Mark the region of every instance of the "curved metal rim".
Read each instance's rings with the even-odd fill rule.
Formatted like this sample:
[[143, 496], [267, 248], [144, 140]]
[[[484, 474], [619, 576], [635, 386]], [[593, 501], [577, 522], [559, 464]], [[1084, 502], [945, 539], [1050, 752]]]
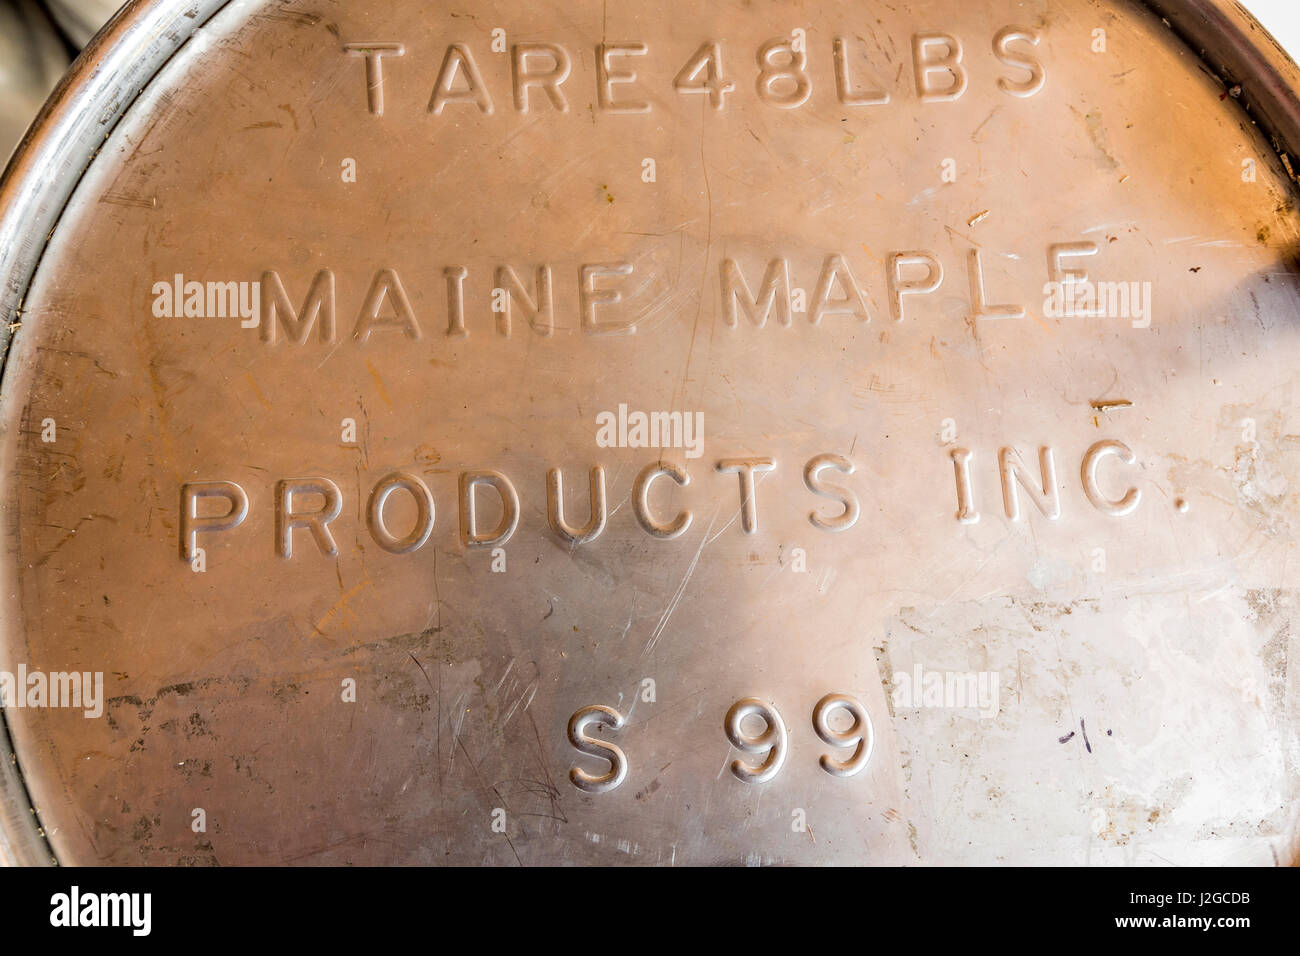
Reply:
[[1143, 4], [1159, 16], [1213, 72], [1240, 103], [1257, 126], [1269, 136], [1293, 184], [1300, 185], [1292, 158], [1300, 148], [1300, 69], [1272, 35], [1237, 0], [1140, 0]]
[[[155, 74], [227, 0], [131, 0], [93, 39], [58, 84], [11, 159], [0, 181], [0, 376], [7, 356], [12, 330], [21, 319], [23, 299], [50, 237], [75, 187], [110, 132]], [[4, 716], [0, 710], [0, 864], [38, 865], [58, 862], [42, 830], [24, 783]]]
[[[229, 0], [131, 0], [89, 44], [62, 79], [12, 157], [0, 181], [0, 376], [7, 357], [13, 327], [21, 320], [23, 300], [50, 236], [82, 175], [122, 116], [163, 65]], [[1225, 89], [1241, 88], [1235, 97], [1250, 117], [1270, 138], [1293, 182], [1299, 184], [1290, 159], [1300, 146], [1300, 68], [1247, 10], [1233, 0], [1130, 0], [1160, 17], [1224, 84]], [[25, 788], [3, 714], [0, 710], [0, 864], [39, 865], [57, 863]]]

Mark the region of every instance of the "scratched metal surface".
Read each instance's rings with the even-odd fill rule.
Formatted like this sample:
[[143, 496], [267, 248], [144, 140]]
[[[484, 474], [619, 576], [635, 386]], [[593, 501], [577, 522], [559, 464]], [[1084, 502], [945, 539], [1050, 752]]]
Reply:
[[[1296, 469], [1300, 464], [1295, 209], [1286, 170], [1224, 89], [1152, 16], [1124, 2], [851, 3], [482, 3], [470, 14], [444, 5], [231, 2], [174, 57], [112, 133], [74, 194], [29, 291], [3, 380], [4, 563], [2, 669], [103, 671], [107, 703], [99, 720], [65, 708], [5, 710], [31, 797], [55, 855], [68, 863], [1286, 863], [1296, 856]], [[231, 319], [155, 317], [155, 281], [254, 281], [273, 270], [297, 309], [321, 269], [335, 278], [335, 336], [270, 342]], [[1042, 307], [1051, 244], [1087, 241], [1100, 250], [1082, 263], [1095, 278], [1153, 283], [1149, 328], [1123, 318], [1050, 318]], [[432, 535], [407, 555], [381, 549], [365, 510], [374, 485], [395, 469], [422, 479], [436, 503]], [[461, 543], [457, 482], [476, 468], [505, 474], [519, 497], [519, 521], [501, 556]], [[723, 719], [746, 696], [774, 704], [789, 731], [781, 771], [761, 784], [737, 779]], [[299, 529], [289, 559], [277, 555], [277, 481], [328, 477], [343, 495], [331, 557]], [[875, 747], [864, 770], [847, 778], [825, 772], [811, 713], [827, 693], [852, 694], [871, 716]], [[783, 258], [809, 306], [785, 324], [728, 323], [719, 275], [731, 259], [756, 292], [769, 261]], [[620, 408], [703, 413], [703, 450], [599, 447], [595, 416]], [[242, 525], [201, 536], [205, 571], [181, 560], [181, 487], [209, 480], [238, 483], [250, 502]], [[490, 51], [495, 27], [513, 42], [559, 43], [573, 59], [561, 113], [539, 88], [521, 113], [513, 96], [509, 55]], [[601, 774], [610, 763], [575, 751], [565, 734], [571, 715], [593, 704], [618, 710], [626, 779], [602, 794], [575, 788], [570, 768]], [[893, 694], [918, 665], [925, 672], [998, 673], [998, 713], [901, 705]], [[806, 30], [810, 99], [782, 110], [756, 91], [757, 50], [797, 27]], [[953, 103], [919, 100], [911, 38], [929, 30], [961, 39], [968, 87]], [[1041, 446], [1053, 449], [1060, 517], [1048, 518], [1019, 487], [1019, 520], [1008, 519], [999, 482], [999, 449], [1016, 448], [1036, 478]], [[586, 523], [588, 468], [606, 473], [609, 521], [595, 541], [571, 546], [547, 525], [547, 470], [563, 468], [569, 522]], [[536, 266], [551, 266], [554, 327], [539, 335], [516, 302], [508, 337], [490, 303], [502, 263], [531, 289]], [[448, 44], [466, 44], [493, 105], [428, 109]], [[943, 265], [942, 285], [890, 314], [887, 256], [923, 250]], [[1018, 97], [998, 86], [1028, 75], [993, 56], [993, 37], [1010, 25], [1038, 32], [1043, 89]], [[614, 101], [645, 101], [646, 113], [602, 109], [594, 53], [599, 42], [646, 44]], [[805, 486], [805, 464], [832, 453], [856, 469], [822, 479], [853, 491], [861, 517], [838, 533], [813, 524], [841, 507]], [[658, 459], [684, 469], [690, 484], [654, 483], [647, 522], [691, 511], [690, 527], [667, 541], [644, 529], [633, 492], [636, 475]], [[717, 41], [731, 90], [721, 111], [673, 79], [704, 41]], [[832, 312], [811, 323], [819, 276], [834, 253], [851, 269], [870, 317]], [[631, 335], [584, 330], [581, 267], [626, 262], [633, 273], [599, 280], [623, 300], [594, 306], [597, 322], [636, 324]], [[344, 43], [404, 45], [383, 62], [383, 115], [367, 97], [364, 57], [345, 55]], [[846, 37], [856, 96], [876, 85], [889, 103], [845, 106], [836, 95], [833, 38]], [[386, 269], [398, 275], [411, 317], [396, 329], [393, 285], [363, 343], [367, 293]], [[755, 528], [746, 532], [738, 482], [718, 461], [770, 458], [754, 489]], [[1133, 463], [1105, 457], [1091, 502], [1081, 470], [1088, 450], [1107, 438], [1132, 449]], [[1024, 305], [1022, 319], [981, 317], [970, 286], [975, 249], [988, 303]], [[968, 450], [976, 522], [960, 521], [953, 451]], [[465, 335], [449, 335], [448, 267], [464, 267]], [[386, 516], [398, 536], [417, 519], [408, 497], [393, 495]], [[1130, 487], [1141, 495], [1134, 511], [1105, 513]], [[496, 524], [486, 491], [480, 530]]]

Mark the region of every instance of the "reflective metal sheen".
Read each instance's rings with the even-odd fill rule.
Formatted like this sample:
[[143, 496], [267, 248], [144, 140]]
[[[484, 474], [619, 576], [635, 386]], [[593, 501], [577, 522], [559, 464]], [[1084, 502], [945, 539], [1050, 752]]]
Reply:
[[[469, 13], [441, 3], [236, 2], [133, 4], [93, 42], [0, 183], [1, 304], [14, 322], [0, 392], [4, 541], [0, 578], [0, 674], [88, 675], [74, 707], [67, 677], [3, 710], [16, 761], [0, 761], [0, 859], [85, 864], [988, 864], [1286, 864], [1297, 858], [1297, 471], [1300, 467], [1293, 64], [1249, 40], [1249, 21], [1224, 5], [1114, 2], [712, 3], [481, 2]], [[1200, 55], [1209, 10], [1221, 42]]]

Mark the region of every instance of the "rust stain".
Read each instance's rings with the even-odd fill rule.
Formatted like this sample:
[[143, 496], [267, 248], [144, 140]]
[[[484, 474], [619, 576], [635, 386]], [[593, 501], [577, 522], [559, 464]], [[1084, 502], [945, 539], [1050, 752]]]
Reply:
[[271, 405], [262, 392], [259, 387], [251, 372], [245, 372], [245, 378], [260, 404], [267, 410], [271, 410]]
[[371, 376], [380, 397], [390, 410], [393, 410], [394, 406], [387, 392], [381, 376], [370, 360], [366, 360], [366, 367]]

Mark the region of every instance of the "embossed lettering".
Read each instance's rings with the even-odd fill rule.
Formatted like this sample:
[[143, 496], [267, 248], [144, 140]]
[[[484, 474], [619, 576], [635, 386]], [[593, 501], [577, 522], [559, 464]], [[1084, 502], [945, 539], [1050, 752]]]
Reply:
[[804, 468], [804, 482], [809, 491], [826, 498], [840, 501], [844, 507], [842, 513], [833, 517], [825, 517], [814, 511], [809, 513], [809, 520], [814, 526], [828, 531], [837, 532], [848, 530], [856, 523], [860, 515], [860, 506], [856, 495], [850, 490], [826, 484], [820, 477], [822, 471], [832, 468], [846, 475], [854, 474], [855, 466], [846, 456], [830, 453], [825, 453], [810, 459]]
[[[903, 321], [903, 296], [925, 294], [935, 292], [942, 283], [943, 275], [942, 265], [934, 254], [926, 251], [896, 252], [889, 256], [887, 274], [887, 283], [892, 316], [895, 321]], [[928, 269], [924, 278], [905, 279], [903, 275], [904, 268], [924, 266]]]
[[689, 510], [683, 511], [671, 522], [666, 523], [658, 521], [649, 510], [649, 493], [653, 481], [662, 475], [671, 478], [679, 487], [686, 487], [690, 482], [689, 475], [676, 465], [660, 462], [654, 462], [642, 469], [635, 481], [633, 494], [634, 510], [637, 518], [643, 529], [653, 536], [662, 539], [672, 539], [685, 532], [690, 525], [693, 517]]
[[883, 105], [889, 103], [890, 95], [887, 90], [879, 89], [860, 92], [854, 92], [848, 62], [847, 43], [844, 37], [835, 37], [833, 41], [833, 58], [837, 95], [840, 103], [846, 106], [860, 106]]
[[[462, 544], [467, 547], [492, 547], [505, 544], [515, 531], [519, 518], [519, 502], [517, 494], [510, 480], [502, 473], [490, 470], [465, 472], [460, 475], [460, 532]], [[502, 517], [497, 527], [489, 532], [480, 532], [477, 524], [476, 489], [480, 486], [492, 487], [498, 494], [502, 505]]]
[[[942, 101], [953, 101], [959, 98], [966, 89], [967, 81], [966, 72], [961, 65], [962, 55], [962, 44], [958, 38], [942, 33], [919, 33], [914, 36], [912, 41], [915, 82], [918, 94], [923, 102]], [[947, 86], [936, 85], [932, 80], [932, 74], [947, 74], [952, 78]], [[943, 51], [937, 55], [931, 54], [940, 47]]]
[[632, 69], [615, 70], [611, 62], [614, 57], [643, 56], [648, 52], [644, 43], [602, 43], [597, 48], [596, 62], [597, 74], [598, 101], [602, 110], [613, 113], [634, 114], [651, 112], [651, 105], [647, 102], [630, 100], [616, 101], [613, 87], [617, 84], [630, 84], [636, 82], [638, 74]]
[[754, 296], [735, 261], [725, 257], [720, 264], [720, 275], [724, 321], [733, 328], [738, 325], [738, 304], [752, 324], [760, 328], [764, 326], [769, 315], [775, 309], [777, 319], [784, 327], [792, 324], [791, 291], [788, 261], [784, 258], [772, 259], [767, 266], [758, 295]]
[[999, 462], [1004, 503], [1007, 517], [1013, 521], [1018, 521], [1021, 514], [1017, 489], [1018, 484], [1024, 487], [1039, 510], [1050, 520], [1058, 519], [1061, 513], [1059, 492], [1052, 449], [1048, 446], [1042, 446], [1039, 452], [1041, 487], [1036, 486], [1029, 476], [1028, 469], [1018, 451], [1007, 445], [999, 450]]
[[275, 344], [278, 318], [288, 338], [296, 344], [305, 344], [312, 328], [319, 320], [319, 338], [322, 343], [332, 343], [335, 335], [335, 280], [332, 271], [322, 270], [315, 275], [300, 311], [295, 311], [278, 273], [274, 271], [264, 271], [261, 283], [264, 293], [261, 298], [262, 311], [260, 337], [267, 344]]
[[549, 469], [547, 477], [548, 495], [548, 521], [553, 531], [571, 546], [582, 545], [595, 540], [603, 531], [607, 520], [605, 477], [604, 469], [599, 464], [590, 468], [589, 483], [590, 517], [588, 523], [580, 529], [572, 527], [564, 519], [562, 470], [556, 468]]
[[[292, 534], [295, 528], [308, 528], [323, 555], [337, 556], [338, 550], [328, 526], [341, 513], [343, 501], [341, 491], [331, 479], [318, 477], [280, 480], [276, 488], [276, 531], [277, 553], [285, 559], [292, 557]], [[320, 495], [323, 500], [320, 508], [313, 511], [301, 511], [296, 509], [293, 501], [294, 495]]]
[[[568, 104], [559, 86], [569, 77], [571, 66], [570, 59], [566, 51], [558, 45], [549, 43], [520, 43], [513, 46], [512, 67], [514, 98], [517, 110], [522, 113], [529, 112], [529, 90], [535, 87], [542, 90], [556, 111], [563, 113], [568, 111]], [[549, 68], [535, 71], [530, 65], [540, 59], [549, 60]]]
[[568, 724], [567, 733], [570, 744], [582, 754], [605, 759], [610, 763], [610, 769], [601, 775], [592, 774], [576, 766], [570, 769], [570, 781], [580, 790], [590, 793], [603, 793], [614, 789], [622, 783], [628, 770], [628, 763], [625, 753], [617, 745], [592, 736], [586, 731], [590, 724], [599, 724], [616, 731], [624, 728], [624, 718], [617, 710], [601, 705], [589, 705], [574, 713]]
[[968, 250], [968, 263], [969, 285], [972, 310], [971, 314], [974, 319], [1011, 319], [1024, 318], [1026, 314], [1023, 306], [1014, 304], [1000, 305], [991, 305], [987, 303], [980, 250], [976, 248]]
[[[732, 745], [746, 754], [763, 756], [763, 760], [755, 767], [737, 759], [731, 762], [731, 772], [742, 782], [758, 784], [769, 781], [779, 773], [785, 759], [788, 739], [785, 724], [778, 711], [772, 706], [756, 698], [750, 697], [736, 701], [725, 716], [724, 727], [727, 738]], [[741, 725], [748, 716], [759, 716], [765, 723], [764, 730], [756, 736], [746, 734]]]
[[[183, 561], [188, 564], [194, 560], [197, 547], [197, 534], [202, 533], [213, 533], [234, 529], [242, 523], [248, 512], [248, 497], [238, 484], [228, 481], [206, 481], [182, 484], [180, 492], [180, 554]], [[199, 501], [205, 498], [223, 498], [229, 506], [225, 514], [204, 516], [198, 514]]]
[[[491, 114], [494, 108], [491, 99], [470, 51], [464, 44], [456, 43], [448, 46], [427, 110], [435, 115], [441, 115], [447, 104], [468, 104], [476, 106], [484, 115]], [[461, 89], [455, 89], [457, 77], [463, 77], [466, 85]]]
[[715, 468], [720, 473], [734, 473], [739, 475], [742, 528], [746, 534], [754, 534], [758, 525], [754, 472], [764, 473], [773, 471], [776, 466], [771, 458], [747, 457], [748, 458], [726, 459], [717, 462]]
[[535, 271], [535, 296], [529, 294], [522, 284], [513, 267], [506, 265], [497, 266], [495, 277], [496, 287], [504, 290], [504, 307], [497, 320], [499, 332], [508, 337], [511, 332], [512, 302], [518, 301], [533, 331], [543, 336], [551, 335], [554, 328], [554, 312], [551, 275], [551, 268], [547, 265], [538, 266]]
[[[820, 699], [814, 709], [813, 724], [817, 735], [828, 745], [839, 748], [855, 747], [850, 759], [839, 761], [824, 753], [819, 760], [819, 764], [827, 773], [840, 777], [850, 777], [861, 771], [869, 761], [874, 747], [874, 729], [869, 715], [864, 706], [854, 697], [840, 693], [830, 693]], [[842, 709], [851, 715], [853, 722], [850, 727], [842, 731], [832, 729], [829, 722], [830, 714]]]
[[634, 323], [601, 322], [597, 317], [598, 306], [613, 306], [622, 302], [622, 292], [615, 290], [596, 288], [596, 279], [612, 277], [625, 277], [633, 274], [633, 266], [629, 263], [608, 263], [604, 264], [584, 264], [580, 270], [580, 286], [579, 293], [582, 328], [587, 334], [634, 334], [637, 328]]
[[1133, 452], [1123, 443], [1117, 440], [1109, 439], [1100, 441], [1092, 445], [1085, 454], [1081, 466], [1081, 479], [1084, 491], [1091, 504], [1104, 514], [1118, 517], [1129, 514], [1137, 508], [1141, 497], [1141, 491], [1130, 487], [1118, 501], [1110, 499], [1101, 492], [1097, 482], [1097, 471], [1101, 460], [1108, 455], [1116, 455], [1125, 465], [1132, 465], [1136, 460]]
[[405, 51], [402, 44], [395, 42], [374, 42], [372, 43], [350, 43], [344, 44], [343, 50], [350, 56], [364, 57], [368, 108], [370, 113], [377, 116], [384, 115], [384, 81], [382, 65], [382, 59], [386, 57], [402, 57]]
[[[373, 487], [367, 506], [367, 525], [373, 538], [380, 547], [392, 554], [406, 554], [416, 551], [425, 544], [433, 531], [435, 520], [435, 507], [432, 495], [425, 483], [416, 475], [398, 471], [385, 476]], [[411, 495], [417, 510], [416, 520], [410, 532], [401, 538], [392, 534], [388, 528], [384, 515], [385, 506], [390, 496], [400, 488]]]
[[[418, 340], [421, 334], [409, 301], [396, 272], [391, 269], [381, 269], [376, 273], [361, 309], [353, 334], [355, 339], [362, 344], [367, 343], [372, 332], [378, 330], [401, 330], [409, 339]], [[391, 305], [392, 316], [381, 319], [380, 313], [386, 300]]]
[[1022, 81], [1015, 81], [1005, 77], [998, 78], [998, 87], [1012, 96], [1023, 97], [1031, 97], [1043, 88], [1045, 77], [1041, 64], [1033, 57], [1023, 53], [1017, 53], [1009, 49], [1010, 45], [1017, 42], [1026, 43], [1032, 46], [1037, 46], [1040, 38], [1037, 32], [1027, 28], [1008, 26], [998, 32], [993, 41], [993, 50], [996, 57], [1005, 65], [1023, 70], [1029, 73], [1029, 77]]
[[[825, 315], [853, 315], [866, 322], [871, 321], [866, 303], [849, 267], [841, 254], [831, 254], [825, 258], [810, 312], [810, 322], [817, 326]], [[842, 297], [832, 298], [831, 294], [836, 286], [844, 293]]]

